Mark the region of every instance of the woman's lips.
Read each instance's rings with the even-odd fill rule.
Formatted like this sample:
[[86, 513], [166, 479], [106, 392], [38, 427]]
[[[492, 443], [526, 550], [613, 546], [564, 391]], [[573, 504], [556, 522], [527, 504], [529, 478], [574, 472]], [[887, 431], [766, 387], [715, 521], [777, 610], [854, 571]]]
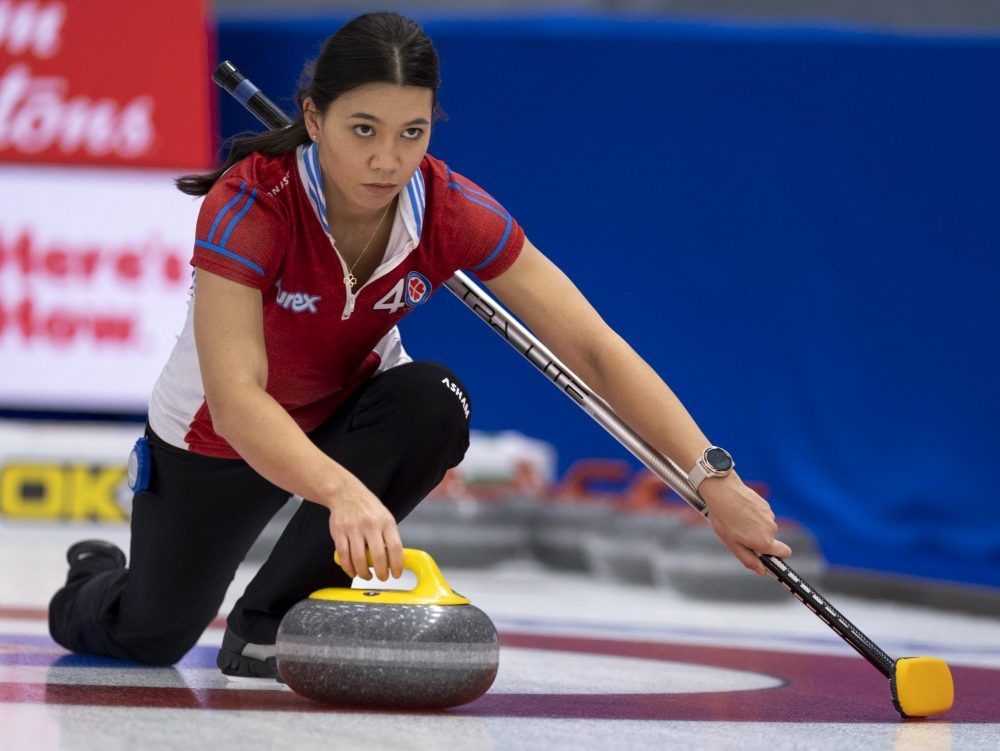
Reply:
[[365, 188], [375, 195], [384, 196], [392, 194], [396, 189], [396, 185], [392, 184], [383, 184], [372, 183], [368, 184], [363, 184]]

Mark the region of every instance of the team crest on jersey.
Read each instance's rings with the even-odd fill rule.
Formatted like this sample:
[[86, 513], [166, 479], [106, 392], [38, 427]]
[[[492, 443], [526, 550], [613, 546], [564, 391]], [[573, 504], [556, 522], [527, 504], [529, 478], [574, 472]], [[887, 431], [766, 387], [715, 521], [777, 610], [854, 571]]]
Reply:
[[424, 303], [430, 298], [432, 291], [432, 286], [427, 277], [416, 271], [411, 271], [407, 274], [405, 286], [405, 298], [408, 306], [414, 307]]

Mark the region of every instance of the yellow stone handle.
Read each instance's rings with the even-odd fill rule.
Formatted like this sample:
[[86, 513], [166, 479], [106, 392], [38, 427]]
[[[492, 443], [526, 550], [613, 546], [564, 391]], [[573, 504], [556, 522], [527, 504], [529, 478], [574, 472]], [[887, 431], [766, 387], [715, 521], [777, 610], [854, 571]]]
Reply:
[[[417, 583], [413, 590], [329, 588], [312, 593], [311, 598], [316, 599], [389, 604], [452, 605], [471, 604], [468, 599], [454, 592], [448, 583], [434, 560], [426, 551], [403, 548], [403, 566], [415, 574]], [[366, 550], [368, 566], [372, 565], [371, 552]], [[339, 565], [339, 555], [335, 553], [334, 560]]]

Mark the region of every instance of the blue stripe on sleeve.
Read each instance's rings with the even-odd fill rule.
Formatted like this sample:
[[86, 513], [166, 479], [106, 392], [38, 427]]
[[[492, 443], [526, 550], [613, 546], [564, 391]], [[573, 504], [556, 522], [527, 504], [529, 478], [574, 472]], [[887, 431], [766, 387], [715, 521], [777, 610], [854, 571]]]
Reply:
[[468, 186], [463, 185], [462, 188], [463, 190], [475, 195], [495, 201], [497, 200], [487, 193], [473, 188]]
[[265, 276], [263, 268], [254, 262], [248, 259], [238, 255], [227, 249], [211, 243], [199, 240], [196, 240], [195, 244], [200, 247], [207, 249], [225, 256], [242, 264], [248, 267], [261, 276]]
[[233, 198], [220, 210], [215, 219], [206, 238], [209, 243], [213, 242], [213, 237], [219, 224], [223, 218], [228, 212], [242, 197], [245, 194], [247, 185], [246, 181], [242, 181], [240, 192]]
[[221, 239], [218, 244], [224, 247], [226, 246], [228, 239], [238, 223], [249, 210], [254, 202], [258, 190], [255, 188], [251, 193], [245, 205], [230, 221]]
[[503, 235], [498, 244], [483, 263], [473, 268], [473, 270], [479, 270], [487, 266], [494, 260], [506, 243], [512, 227], [512, 220], [510, 215], [508, 213], [506, 227]]
[[[506, 243], [512, 228], [512, 216], [505, 210], [502, 211], [492, 205], [486, 203], [470, 195], [466, 191], [466, 187], [457, 182], [451, 181], [448, 186], [458, 190], [460, 194], [470, 201], [486, 208], [502, 218], [506, 224], [503, 235], [496, 247], [491, 252], [485, 261], [473, 268], [473, 270], [479, 270], [489, 265], [498, 255]], [[471, 189], [467, 189], [471, 192], [478, 192]]]
[[460, 194], [470, 201], [486, 208], [497, 215], [506, 220], [510, 220], [510, 215], [506, 211], [502, 211], [496, 207], [471, 196], [465, 192], [465, 187], [456, 182], [450, 182], [449, 186], [458, 190]]

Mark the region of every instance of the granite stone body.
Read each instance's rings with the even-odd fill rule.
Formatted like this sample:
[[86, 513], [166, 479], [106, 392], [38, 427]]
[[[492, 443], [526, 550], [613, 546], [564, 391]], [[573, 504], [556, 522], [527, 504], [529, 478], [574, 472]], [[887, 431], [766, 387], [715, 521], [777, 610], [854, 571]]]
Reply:
[[400, 532], [412, 547], [433, 551], [435, 560], [442, 566], [466, 568], [482, 568], [530, 556], [530, 525], [537, 501], [515, 498], [487, 500], [462, 498], [425, 500], [400, 524]]
[[532, 552], [535, 558], [547, 566], [560, 570], [587, 571], [589, 566], [585, 545], [586, 535], [595, 530], [606, 529], [615, 516], [614, 507], [606, 503], [558, 501], [540, 507], [533, 521], [531, 540]]
[[679, 516], [663, 514], [643, 513], [617, 513], [604, 527], [588, 532], [582, 540], [590, 571], [603, 580], [619, 581], [637, 584], [652, 585], [654, 581], [653, 559], [664, 538], [683, 523]]
[[420, 605], [374, 604], [307, 599], [295, 605], [282, 620], [276, 642], [278, 671], [283, 681], [296, 692], [311, 699], [332, 704], [402, 708], [441, 709], [468, 703], [482, 696], [494, 683], [499, 663], [499, 641], [495, 627], [486, 614], [472, 605]]

